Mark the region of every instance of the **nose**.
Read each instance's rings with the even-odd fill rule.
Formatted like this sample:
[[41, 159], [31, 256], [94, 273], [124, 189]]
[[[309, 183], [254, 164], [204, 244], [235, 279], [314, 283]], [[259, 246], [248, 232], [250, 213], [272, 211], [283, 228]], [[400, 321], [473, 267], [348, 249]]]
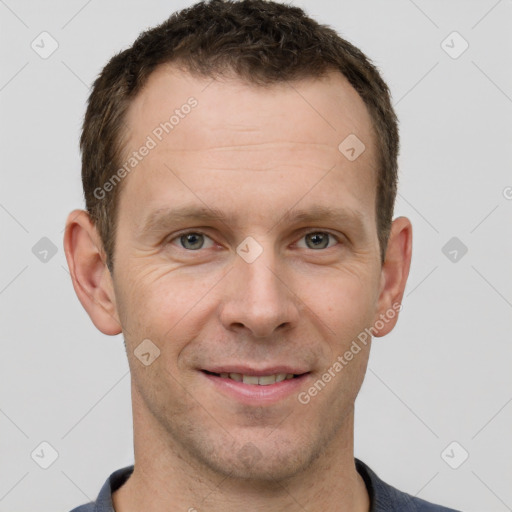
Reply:
[[278, 330], [283, 331], [296, 326], [300, 317], [299, 305], [300, 301], [293, 291], [293, 285], [290, 281], [290, 272], [286, 272], [281, 265], [277, 267], [273, 253], [270, 249], [265, 249], [261, 255], [254, 261], [249, 263], [237, 255], [234, 267], [226, 277], [228, 281], [224, 293], [220, 315], [221, 321], [225, 328], [232, 331], [246, 331], [256, 338], [263, 338], [272, 336]]

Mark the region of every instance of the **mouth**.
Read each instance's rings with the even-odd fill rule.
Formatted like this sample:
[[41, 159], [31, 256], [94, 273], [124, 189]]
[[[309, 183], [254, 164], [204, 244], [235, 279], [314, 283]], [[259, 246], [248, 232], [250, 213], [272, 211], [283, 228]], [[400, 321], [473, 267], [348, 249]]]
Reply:
[[299, 370], [298, 368], [282, 367], [270, 368], [263, 370], [235, 367], [237, 368], [226, 368], [202, 369], [200, 373], [205, 377], [214, 390], [230, 400], [252, 406], [267, 406], [278, 403], [295, 395], [307, 384], [307, 380], [311, 377], [311, 372]]
[[212, 376], [235, 381], [241, 383], [251, 385], [268, 386], [273, 384], [300, 377], [306, 373], [299, 374], [289, 373], [259, 374], [247, 374], [232, 372], [213, 372], [206, 370], [201, 370], [205, 373]]

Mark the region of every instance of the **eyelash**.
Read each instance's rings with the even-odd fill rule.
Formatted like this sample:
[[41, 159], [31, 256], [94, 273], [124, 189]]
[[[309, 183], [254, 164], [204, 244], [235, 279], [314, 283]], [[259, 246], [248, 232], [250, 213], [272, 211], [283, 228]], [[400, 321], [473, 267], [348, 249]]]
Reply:
[[[200, 230], [188, 230], [177, 234], [171, 239], [169, 239], [167, 243], [170, 244], [175, 241], [188, 234], [193, 234], [202, 235], [208, 238], [213, 241], [206, 233]], [[341, 243], [341, 237], [336, 235], [330, 231], [320, 230], [312, 230], [302, 234], [299, 240], [302, 240], [306, 235], [320, 233], [330, 235], [328, 236], [332, 238], [339, 244]], [[200, 252], [203, 248], [192, 250], [187, 249], [179, 245], [179, 248], [191, 253]], [[318, 252], [333, 248], [335, 246], [332, 246], [317, 250], [320, 251]], [[312, 251], [318, 251], [313, 249], [309, 249]]]

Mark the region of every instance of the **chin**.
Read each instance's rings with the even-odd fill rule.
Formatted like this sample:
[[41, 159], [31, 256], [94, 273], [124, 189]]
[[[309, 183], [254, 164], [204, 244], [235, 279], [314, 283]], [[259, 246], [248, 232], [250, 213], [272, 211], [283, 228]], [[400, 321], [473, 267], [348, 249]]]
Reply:
[[207, 452], [202, 451], [200, 457], [203, 463], [216, 473], [234, 479], [265, 483], [284, 481], [306, 470], [319, 455], [319, 451], [298, 441], [294, 443], [277, 439], [272, 442], [267, 438], [248, 442], [232, 441], [229, 446], [219, 446]]
[[305, 460], [297, 454], [295, 458], [278, 459], [262, 462], [250, 468], [242, 468], [237, 472], [233, 473], [232, 477], [253, 481], [266, 482], [284, 482], [304, 472], [311, 465], [312, 459]]

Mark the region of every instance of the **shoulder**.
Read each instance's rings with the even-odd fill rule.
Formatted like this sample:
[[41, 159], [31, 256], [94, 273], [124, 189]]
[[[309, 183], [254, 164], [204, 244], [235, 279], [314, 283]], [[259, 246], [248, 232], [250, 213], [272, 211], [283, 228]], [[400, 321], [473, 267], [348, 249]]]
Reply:
[[77, 507], [71, 510], [70, 512], [94, 512], [94, 503], [90, 502], [92, 503], [85, 504]]
[[356, 459], [356, 468], [364, 480], [372, 503], [370, 512], [461, 512], [456, 510], [426, 501], [401, 491], [384, 482], [378, 477], [376, 473], [360, 460]]
[[134, 465], [131, 465], [114, 471], [105, 482], [102, 487], [95, 502], [92, 502], [78, 506], [69, 512], [115, 512], [112, 503], [112, 493], [124, 484], [131, 475], [134, 469]]

